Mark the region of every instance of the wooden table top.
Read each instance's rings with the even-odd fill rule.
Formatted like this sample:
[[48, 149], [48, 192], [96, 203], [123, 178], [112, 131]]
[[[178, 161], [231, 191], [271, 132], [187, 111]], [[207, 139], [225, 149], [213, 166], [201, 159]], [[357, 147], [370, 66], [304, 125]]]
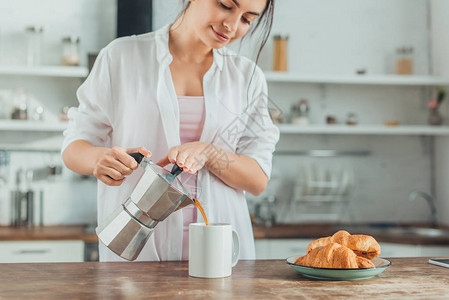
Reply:
[[449, 299], [449, 269], [429, 264], [427, 258], [391, 258], [392, 266], [379, 275], [370, 279], [351, 281], [324, 281], [309, 279], [297, 273], [282, 260], [268, 260], [240, 261], [234, 269], [231, 277], [219, 279], [209, 279], [193, 278], [188, 276], [188, 262], [110, 262], [68, 263], [0, 264], [0, 299], [22, 299], [26, 298], [39, 299], [147, 299], [151, 297], [170, 299], [189, 299], [193, 298], [218, 299], [343, 299], [352, 298], [375, 299], [409, 299], [413, 298], [428, 299]]
[[[57, 226], [50, 226], [26, 228], [17, 228], [6, 226], [0, 226], [0, 241], [18, 241], [41, 240], [82, 240], [88, 243], [95, 243], [99, 241], [92, 227], [86, 232], [86, 226], [80, 225], [69, 225], [63, 226], [59, 225]], [[339, 226], [328, 224], [277, 224], [270, 227], [258, 225], [253, 225], [254, 235], [255, 239], [296, 239], [301, 238], [310, 239], [314, 239], [334, 234], [337, 230], [347, 228], [343, 225]], [[386, 242], [421, 245], [449, 245], [449, 239], [446, 237], [438, 237], [433, 236], [425, 237], [407, 235], [393, 236], [371, 233], [379, 242]], [[359, 232], [349, 231], [353, 233], [371, 234], [366, 232]], [[442, 228], [449, 230], [446, 226]], [[417, 227], [422, 227], [418, 223]]]

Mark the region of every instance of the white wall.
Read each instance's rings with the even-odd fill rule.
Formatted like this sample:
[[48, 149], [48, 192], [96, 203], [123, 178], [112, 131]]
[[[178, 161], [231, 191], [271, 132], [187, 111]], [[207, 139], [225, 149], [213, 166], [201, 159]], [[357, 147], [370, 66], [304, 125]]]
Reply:
[[[97, 52], [114, 38], [116, 34], [116, 0], [79, 0], [75, 1], [65, 0], [41, 0], [37, 1], [29, 0], [18, 0], [12, 1], [0, 0], [0, 64], [7, 65], [24, 65], [26, 61], [26, 42], [25, 27], [32, 25], [44, 26], [43, 63], [51, 65], [59, 65], [61, 58], [61, 40], [63, 36], [76, 35], [80, 37], [80, 55], [81, 65], [87, 66], [87, 52]], [[12, 76], [0, 76], [0, 89], [26, 88], [29, 93], [47, 109], [47, 118], [54, 118], [64, 106], [72, 106], [77, 104], [75, 93], [76, 89], [82, 81], [77, 79], [55, 78], [36, 78]]]
[[[0, 0], [0, 64], [7, 65], [18, 65], [25, 64], [25, 27], [31, 25], [40, 25], [44, 27], [44, 40], [45, 64], [59, 65], [61, 52], [61, 37], [69, 35], [78, 35], [81, 41], [80, 45], [81, 65], [87, 65], [87, 52], [97, 52], [115, 37], [116, 27], [116, 0], [37, 0]], [[44, 191], [44, 218], [45, 224], [71, 224], [94, 223], [96, 219], [96, 182], [79, 176], [64, 168], [62, 175], [55, 178], [50, 182], [34, 182], [29, 185], [35, 192]], [[82, 81], [78, 79], [56, 78], [41, 78], [14, 76], [0, 76], [0, 90], [4, 89], [9, 90], [17, 88], [24, 88], [34, 97], [37, 102], [45, 107], [47, 119], [55, 118], [62, 107], [77, 105], [75, 91]], [[59, 153], [42, 153], [20, 152], [10, 154], [11, 161], [9, 167], [2, 171], [10, 174], [7, 186], [0, 181], [0, 226], [9, 223], [10, 212], [9, 193], [16, 188], [15, 177], [17, 169], [40, 168], [52, 163], [63, 165]], [[0, 131], [0, 138], [2, 142], [14, 140], [17, 144], [30, 141], [34, 143], [46, 145], [50, 143], [60, 144], [61, 138], [46, 135], [26, 134], [12, 134]], [[28, 188], [27, 184], [22, 184], [22, 189]], [[39, 142], [42, 137], [46, 139]]]
[[[285, 0], [277, 2], [273, 34], [286, 33], [290, 34], [289, 51], [290, 70], [299, 72], [353, 74], [357, 68], [366, 68], [369, 73], [390, 73], [392, 66], [391, 59], [395, 48], [404, 45], [412, 45], [415, 50], [416, 74], [426, 74], [429, 66], [426, 0], [364, 0], [326, 0], [320, 1]], [[356, 172], [358, 183], [352, 206], [357, 221], [427, 221], [429, 213], [424, 202], [407, 202], [408, 194], [415, 189], [430, 190], [430, 160], [425, 141], [417, 137], [380, 137], [303, 136], [285, 135], [281, 139], [278, 149], [319, 149], [370, 150], [372, 155], [365, 157], [343, 157], [328, 160], [330, 164], [337, 163], [351, 164]], [[58, 47], [61, 36], [69, 34], [77, 34], [81, 36], [82, 53], [98, 50], [115, 37], [115, 1], [109, 0], [63, 0], [20, 0], [14, 1], [0, 0], [1, 59], [3, 63], [23, 63], [23, 56], [19, 56], [20, 43], [25, 27], [30, 24], [42, 24], [47, 28], [49, 63], [58, 64]], [[357, 113], [360, 123], [381, 123], [388, 119], [396, 119], [402, 124], [425, 124], [427, 116], [425, 91], [418, 88], [382, 87], [362, 86], [270, 84], [270, 95], [279, 107], [287, 112], [292, 102], [304, 97], [309, 99], [311, 106], [311, 118], [314, 123], [323, 123], [326, 115], [332, 113], [343, 121], [349, 111]], [[48, 223], [74, 223], [94, 219], [95, 183], [82, 181], [66, 169], [63, 178], [49, 185], [50, 193], [46, 213]], [[63, 105], [76, 103], [74, 93], [80, 82], [66, 79], [52, 80], [0, 76], [0, 89], [25, 86], [52, 111], [57, 112]], [[289, 198], [289, 188], [276, 191], [277, 182], [288, 183], [296, 176], [290, 166], [302, 167], [315, 159], [299, 157], [276, 157], [274, 163], [274, 177], [268, 192], [275, 190], [280, 201], [280, 212]], [[154, 0], [154, 27], [159, 28], [178, 14], [180, 7], [178, 0]], [[271, 51], [272, 45], [270, 40], [259, 62], [264, 69], [271, 69]], [[14, 156], [10, 171], [12, 175], [23, 160], [21, 155]], [[292, 212], [279, 217], [286, 221], [302, 221]], [[33, 163], [46, 164], [48, 155], [42, 157], [28, 156]], [[245, 46], [241, 49], [243, 54], [252, 53]], [[5, 223], [4, 214], [0, 212], [0, 223]], [[0, 209], [8, 202], [2, 197]], [[86, 192], [80, 196], [72, 190]], [[434, 2], [444, 6], [444, 1]], [[4, 195], [8, 192], [0, 187]]]
[[[397, 0], [393, 1], [383, 0], [323, 0], [319, 1], [301, 0], [283, 0], [275, 2], [275, 13], [272, 34], [280, 33], [289, 35], [289, 66], [291, 70], [309, 73], [319, 73], [354, 74], [356, 69], [366, 68], [369, 74], [391, 73], [393, 64], [391, 60], [396, 48], [405, 45], [413, 46], [415, 50], [416, 74], [427, 74], [428, 58], [427, 32], [426, 21], [426, 0]], [[154, 0], [154, 28], [159, 28], [163, 25], [171, 22], [180, 10], [180, 0]], [[266, 69], [271, 69], [272, 43], [270, 39], [259, 64]], [[244, 49], [243, 53], [253, 53], [247, 49]]]
[[45, 64], [59, 64], [61, 56], [61, 37], [75, 35], [80, 36], [81, 64], [86, 66], [87, 62], [86, 52], [96, 52], [110, 42], [115, 35], [116, 13], [116, 0], [78, 0], [74, 1], [68, 0], [41, 0], [37, 1], [29, 0], [0, 0], [0, 26], [2, 54], [0, 60], [1, 64], [25, 64], [26, 50], [25, 27], [32, 25], [41, 25], [44, 29], [45, 53]]
[[[356, 69], [363, 68], [370, 74], [393, 73], [395, 49], [402, 46], [414, 46], [415, 74], [428, 74], [429, 66], [427, 0], [363, 0], [328, 0], [318, 1], [296, 0], [276, 1], [272, 34], [289, 34], [289, 70], [302, 73], [335, 74], [355, 74]], [[279, 156], [274, 159], [273, 177], [267, 190], [262, 197], [255, 198], [248, 194], [248, 200], [257, 202], [267, 194], [274, 193], [278, 198], [278, 220], [285, 222], [305, 221], [304, 208], [298, 205], [289, 210], [288, 203], [292, 196], [293, 185], [301, 181], [300, 175], [294, 172], [312, 163], [351, 165], [355, 171], [357, 185], [351, 206], [355, 221], [398, 222], [416, 221], [425, 223], [430, 215], [428, 206], [420, 200], [413, 202], [408, 201], [408, 194], [417, 188], [430, 193], [430, 158], [427, 140], [417, 137], [345, 136], [317, 136], [283, 135], [277, 148], [283, 150], [333, 149], [346, 150], [369, 150], [372, 154], [366, 157], [342, 157], [319, 159], [302, 156]], [[269, 88], [270, 97], [280, 109], [288, 114], [291, 104], [301, 98], [308, 99], [311, 107], [310, 116], [312, 123], [324, 123], [326, 115], [333, 114], [343, 123], [349, 111], [356, 113], [361, 124], [381, 124], [388, 120], [396, 120], [403, 124], [427, 124], [426, 90], [414, 87], [358, 86], [270, 83]], [[155, 29], [172, 21], [179, 11], [179, 1], [155, 0]], [[272, 66], [272, 39], [269, 39], [258, 64], [264, 69], [270, 70]], [[254, 58], [253, 43], [244, 43], [240, 53]], [[238, 43], [233, 48], [238, 49]]]
[[[392, 73], [391, 57], [397, 47], [404, 45], [410, 45], [414, 47], [416, 56], [416, 74], [427, 74], [427, 42], [425, 13], [426, 9], [426, 1], [414, 0], [416, 1], [400, 0], [391, 1], [385, 0], [341, 0], [337, 1], [329, 0], [320, 1], [294, 0], [276, 1], [275, 21], [273, 27], [273, 34], [280, 33], [287, 33], [290, 37], [290, 65], [291, 70], [309, 73], [319, 73], [354, 74], [356, 69], [366, 68], [369, 74]], [[267, 52], [271, 53], [271, 46], [267, 45]]]
[[[432, 14], [432, 21], [431, 25], [432, 29], [432, 37], [433, 68], [436, 75], [448, 77], [449, 75], [449, 62], [448, 58], [449, 50], [449, 34], [448, 36], [449, 21], [448, 17], [449, 11], [449, 2], [444, 0], [431, 0]], [[435, 175], [436, 179], [436, 193], [438, 212], [440, 221], [449, 224], [449, 187], [448, 183], [449, 173], [449, 156], [448, 152], [449, 146], [449, 139], [446, 137], [438, 137], [436, 141], [435, 153], [437, 162]], [[449, 115], [447, 108], [445, 111], [447, 117]], [[449, 101], [449, 99], [445, 99], [446, 103]], [[446, 117], [446, 123], [449, 121]]]

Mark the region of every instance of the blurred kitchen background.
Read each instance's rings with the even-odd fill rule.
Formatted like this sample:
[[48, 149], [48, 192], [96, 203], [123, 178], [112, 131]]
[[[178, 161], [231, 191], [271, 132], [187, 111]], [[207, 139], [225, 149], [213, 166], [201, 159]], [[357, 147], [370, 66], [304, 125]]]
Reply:
[[[271, 117], [280, 126], [281, 137], [274, 156], [272, 176], [267, 190], [259, 197], [247, 196], [254, 227], [258, 258], [284, 258], [288, 255], [301, 254], [311, 239], [332, 233], [338, 228], [349, 228], [374, 235], [380, 239], [384, 256], [416, 256], [449, 255], [449, 130], [449, 108], [445, 94], [449, 86], [449, 2], [444, 0], [277, 0], [272, 33], [259, 59], [259, 66], [264, 70], [268, 83]], [[87, 75], [97, 52], [118, 36], [155, 30], [174, 20], [181, 8], [180, 0], [127, 1], [121, 0], [0, 0], [0, 253], [1, 261], [75, 261], [96, 259], [96, 239], [92, 229], [96, 224], [96, 178], [77, 175], [64, 167], [59, 152], [68, 107], [77, 105], [76, 91]], [[237, 51], [255, 60], [254, 46], [258, 40], [257, 36], [232, 46]]]

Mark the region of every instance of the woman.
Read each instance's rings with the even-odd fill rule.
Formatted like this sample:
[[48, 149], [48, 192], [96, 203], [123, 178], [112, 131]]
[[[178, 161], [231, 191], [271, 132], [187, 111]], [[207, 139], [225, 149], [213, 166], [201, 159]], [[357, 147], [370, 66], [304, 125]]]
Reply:
[[[262, 71], [249, 60], [236, 55], [224, 47], [245, 35], [249, 30], [265, 21], [269, 25], [262, 42], [262, 47], [268, 36], [272, 20], [273, 0], [191, 0], [175, 22], [152, 33], [116, 39], [101, 51], [90, 75], [76, 93], [81, 105], [69, 111], [69, 126], [65, 133], [63, 148], [63, 159], [67, 167], [80, 174], [93, 175], [98, 178], [98, 222], [102, 221], [128, 197], [142, 173], [137, 164], [128, 154], [137, 151], [155, 161], [162, 167], [175, 163], [182, 167], [181, 181], [192, 188], [192, 193], [203, 206], [207, 217], [212, 223], [231, 223], [240, 236], [241, 244], [240, 259], [255, 259], [253, 234], [244, 191], [257, 195], [265, 189], [270, 175], [272, 154], [279, 136], [278, 130], [272, 123], [267, 112], [266, 83]], [[196, 209], [191, 205], [172, 214], [158, 225], [137, 260], [173, 260], [188, 259], [188, 224], [197, 221]], [[100, 260], [109, 261], [122, 259], [100, 244]]]

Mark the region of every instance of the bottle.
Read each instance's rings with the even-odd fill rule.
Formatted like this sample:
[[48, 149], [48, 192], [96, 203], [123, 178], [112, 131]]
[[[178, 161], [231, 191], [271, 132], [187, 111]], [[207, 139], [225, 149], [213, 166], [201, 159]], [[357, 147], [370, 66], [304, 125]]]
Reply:
[[79, 44], [80, 40], [79, 37], [75, 36], [71, 36], [67, 37], [62, 38], [62, 57], [61, 64], [65, 66], [78, 66], [79, 64]]
[[26, 28], [27, 50], [27, 65], [34, 66], [42, 64], [42, 60], [43, 36], [43, 26], [28, 26]]
[[288, 36], [286, 35], [277, 35], [275, 36], [274, 37], [274, 49], [273, 66], [273, 70], [276, 71], [287, 71], [287, 54], [288, 40]]
[[413, 74], [413, 48], [411, 47], [401, 47], [396, 50], [397, 54], [396, 65], [396, 74], [401, 75], [409, 75]]

